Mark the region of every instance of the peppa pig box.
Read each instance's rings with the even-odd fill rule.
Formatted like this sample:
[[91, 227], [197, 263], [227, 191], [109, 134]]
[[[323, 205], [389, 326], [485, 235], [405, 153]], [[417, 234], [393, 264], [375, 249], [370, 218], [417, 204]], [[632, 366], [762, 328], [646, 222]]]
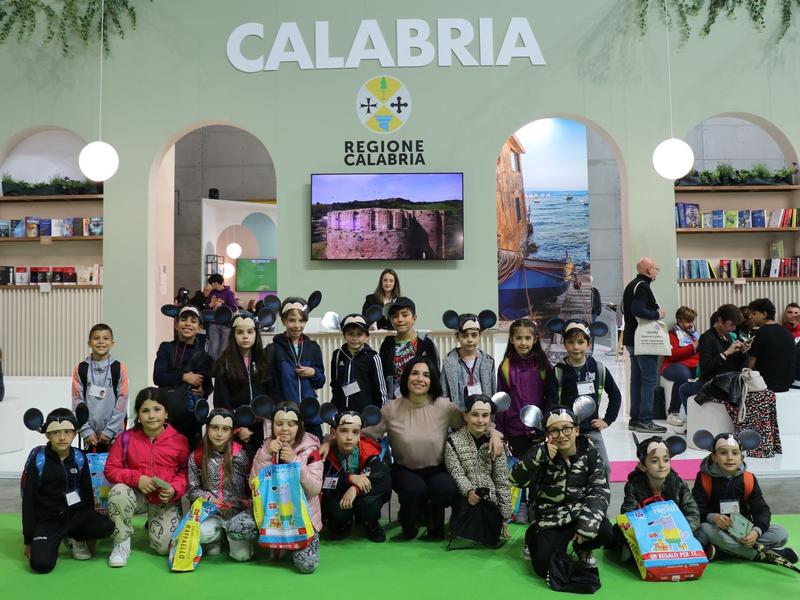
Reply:
[[707, 565], [708, 561], [701, 545], [694, 537], [688, 522], [675, 503], [670, 500], [651, 503], [640, 509], [619, 515], [617, 521], [636, 561], [642, 578], [648, 581], [679, 581], [699, 578]]

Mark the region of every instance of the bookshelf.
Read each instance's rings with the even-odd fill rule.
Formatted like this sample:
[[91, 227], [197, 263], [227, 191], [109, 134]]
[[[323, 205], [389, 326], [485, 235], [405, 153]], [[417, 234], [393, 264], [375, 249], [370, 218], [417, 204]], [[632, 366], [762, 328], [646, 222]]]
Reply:
[[[83, 235], [82, 218], [103, 217], [103, 206], [104, 196], [100, 194], [65, 194], [61, 195], [36, 195], [0, 196], [0, 220], [3, 228], [0, 240], [2, 251], [1, 266], [27, 267], [29, 277], [32, 267], [93, 267], [103, 263], [103, 235]], [[25, 219], [30, 217], [47, 220], [52, 220], [62, 220], [61, 232], [70, 228], [62, 222], [69, 219], [76, 236], [27, 236], [28, 230]], [[22, 221], [25, 237], [12, 237], [11, 221]], [[24, 288], [26, 284], [18, 285], [0, 286], [4, 288]], [[75, 284], [67, 284], [63, 287], [75, 289], [82, 287]], [[8, 238], [5, 229], [6, 221], [9, 225]], [[89, 289], [99, 288], [94, 284], [90, 284]], [[53, 288], [59, 288], [61, 284], [53, 283]], [[77, 231], [74, 226], [82, 226]], [[76, 268], [76, 273], [84, 270]], [[5, 283], [6, 277], [1, 279]]]

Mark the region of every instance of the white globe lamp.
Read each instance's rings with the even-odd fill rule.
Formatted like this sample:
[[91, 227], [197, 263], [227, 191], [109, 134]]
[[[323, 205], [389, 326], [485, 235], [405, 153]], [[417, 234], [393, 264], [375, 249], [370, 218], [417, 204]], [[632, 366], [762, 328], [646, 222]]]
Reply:
[[227, 262], [223, 264], [222, 271], [223, 276], [225, 279], [229, 279], [233, 277], [236, 271], [234, 265]]
[[689, 172], [694, 164], [694, 155], [692, 149], [685, 141], [675, 138], [670, 138], [658, 144], [653, 153], [652, 162], [655, 169], [658, 174], [666, 179], [675, 180], [681, 178]]
[[234, 260], [240, 257], [242, 253], [242, 248], [240, 244], [235, 242], [228, 244], [226, 248], [226, 252], [228, 257]]
[[100, 141], [88, 143], [82, 150], [79, 155], [79, 167], [83, 174], [90, 180], [100, 182], [110, 179], [117, 171], [119, 164], [119, 157], [116, 151], [110, 144]]

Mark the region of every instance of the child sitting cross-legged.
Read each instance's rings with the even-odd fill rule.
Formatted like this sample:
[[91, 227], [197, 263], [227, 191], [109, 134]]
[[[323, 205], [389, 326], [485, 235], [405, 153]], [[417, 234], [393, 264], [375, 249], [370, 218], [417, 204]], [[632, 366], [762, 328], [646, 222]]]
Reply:
[[[624, 490], [624, 499], [619, 513], [625, 513], [637, 510], [653, 502], [673, 500], [686, 519], [693, 532], [694, 537], [705, 547], [707, 542], [704, 534], [700, 527], [700, 512], [689, 487], [671, 467], [671, 459], [686, 450], [686, 440], [678, 436], [672, 436], [666, 439], [656, 436], [639, 441], [634, 434], [634, 440], [637, 444], [636, 451], [639, 462], [629, 475]], [[621, 530], [614, 526], [615, 542], [614, 546], [622, 548], [622, 555], [626, 560], [631, 556]]]
[[724, 433], [714, 436], [709, 432], [700, 429], [693, 437], [695, 444], [711, 453], [702, 463], [693, 488], [693, 494], [699, 508], [702, 520], [701, 526], [710, 544], [729, 555], [761, 562], [776, 562], [775, 554], [791, 563], [797, 563], [797, 554], [790, 547], [784, 547], [788, 540], [788, 533], [784, 527], [771, 523], [771, 512], [755, 476], [747, 470], [743, 458], [743, 451], [755, 448], [760, 444], [760, 436], [752, 430], [743, 430], [740, 434]]
[[[444, 450], [445, 466], [457, 485], [459, 494], [453, 502], [453, 515], [450, 526], [457, 530], [456, 525], [469, 517], [470, 508], [487, 502], [492, 506], [483, 512], [472, 511], [472, 516], [483, 518], [487, 511], [493, 515], [492, 523], [498, 526], [492, 531], [477, 532], [481, 542], [491, 541], [492, 546], [497, 545], [501, 532], [504, 539], [510, 538], [507, 522], [511, 516], [511, 493], [508, 479], [507, 460], [504, 455], [494, 456], [489, 447], [489, 426], [498, 407], [487, 394], [468, 395], [465, 400], [464, 418], [465, 426], [449, 435]], [[476, 534], [474, 527], [467, 525], [464, 529]], [[454, 535], [461, 535], [460, 531], [454, 531]], [[472, 524], [479, 529], [480, 525]]]
[[332, 427], [332, 446], [325, 459], [322, 504], [324, 518], [330, 539], [342, 539], [353, 525], [354, 519], [363, 525], [366, 536], [371, 542], [385, 542], [386, 536], [379, 523], [381, 508], [391, 495], [391, 479], [388, 468], [380, 458], [381, 448], [379, 443], [361, 435], [362, 426], [377, 425], [381, 419], [381, 412], [377, 407], [367, 406], [362, 413], [347, 411], [337, 414], [332, 405], [324, 405], [321, 409], [325, 419]]

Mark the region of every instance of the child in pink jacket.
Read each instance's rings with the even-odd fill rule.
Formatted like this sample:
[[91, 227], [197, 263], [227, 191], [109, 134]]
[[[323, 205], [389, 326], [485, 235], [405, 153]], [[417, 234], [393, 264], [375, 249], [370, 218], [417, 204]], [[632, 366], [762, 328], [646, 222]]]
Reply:
[[147, 508], [150, 545], [158, 554], [166, 555], [172, 535], [181, 518], [180, 500], [187, 490], [187, 467], [189, 452], [187, 439], [166, 423], [167, 413], [165, 393], [154, 386], [139, 391], [135, 401], [136, 422], [134, 428], [123, 432], [111, 448], [104, 471], [106, 477], [112, 485], [108, 502], [109, 515], [115, 526], [112, 536], [115, 545], [109, 558], [110, 567], [122, 567], [126, 565], [131, 549], [131, 537], [133, 533], [132, 516], [137, 510]]
[[322, 528], [320, 497], [324, 465], [319, 452], [320, 443], [317, 437], [304, 431], [303, 418], [297, 404], [293, 402], [282, 402], [274, 411], [272, 421], [272, 436], [266, 438], [263, 444], [254, 457], [250, 478], [257, 477], [262, 468], [275, 462], [280, 463], [298, 462], [301, 466], [300, 480], [308, 502], [309, 511], [316, 534], [307, 547], [292, 552], [293, 562], [301, 573], [313, 573], [319, 565], [319, 533]]

